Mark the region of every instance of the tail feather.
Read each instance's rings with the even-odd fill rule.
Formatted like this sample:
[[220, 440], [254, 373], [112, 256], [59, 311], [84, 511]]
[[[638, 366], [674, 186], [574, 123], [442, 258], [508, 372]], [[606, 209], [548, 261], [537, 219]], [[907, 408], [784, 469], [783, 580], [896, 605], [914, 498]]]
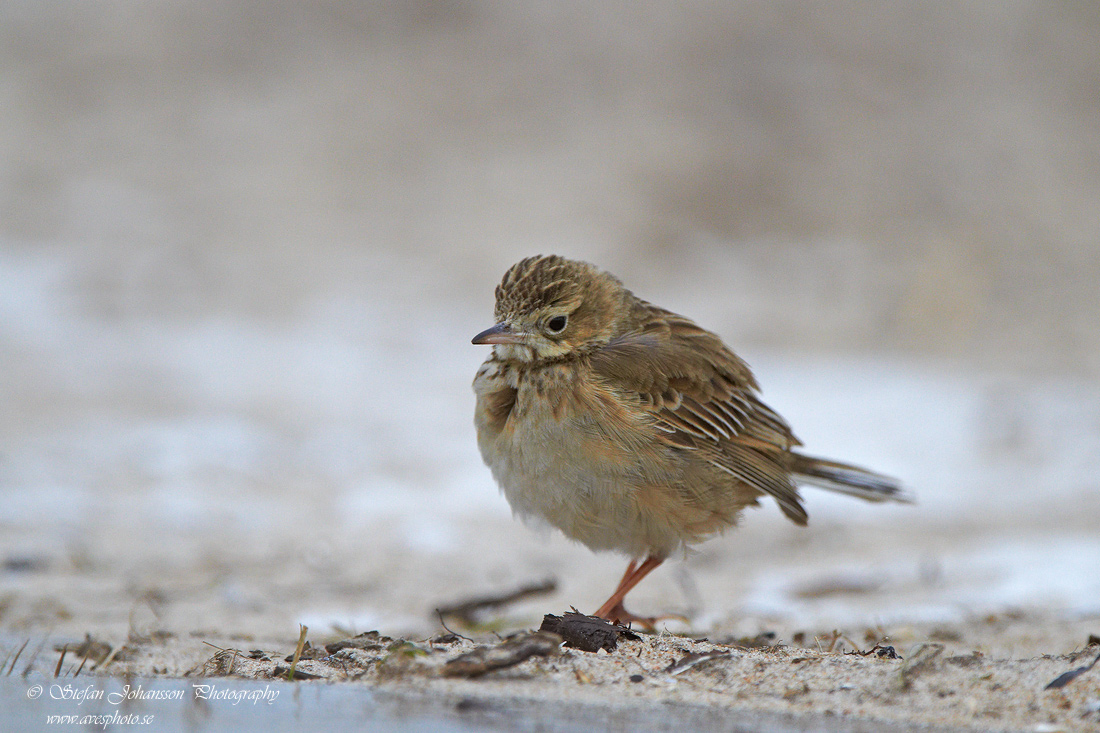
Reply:
[[838, 493], [844, 494], [872, 502], [895, 501], [905, 503], [914, 503], [915, 497], [906, 491], [896, 479], [855, 466], [829, 460], [798, 454], [794, 454], [795, 461], [792, 470], [796, 481]]

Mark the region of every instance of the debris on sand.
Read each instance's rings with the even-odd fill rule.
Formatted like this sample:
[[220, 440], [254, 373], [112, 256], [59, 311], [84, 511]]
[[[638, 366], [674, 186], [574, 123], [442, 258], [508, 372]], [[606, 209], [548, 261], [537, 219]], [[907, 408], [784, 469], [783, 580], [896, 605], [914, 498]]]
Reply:
[[557, 634], [565, 641], [566, 646], [589, 652], [596, 652], [602, 649], [609, 652], [615, 650], [620, 638], [635, 640], [640, 638], [637, 634], [624, 626], [613, 624], [603, 618], [585, 615], [574, 609], [559, 616], [546, 613], [539, 631]]
[[914, 679], [930, 669], [934, 660], [941, 655], [945, 648], [944, 643], [934, 642], [925, 642], [917, 645], [909, 652], [899, 671], [898, 686], [901, 691], [909, 690]]
[[700, 653], [690, 653], [679, 660], [669, 665], [664, 672], [673, 676], [678, 675], [692, 668], [709, 661], [730, 656], [731, 652], [724, 650], [717, 650], [715, 651]]
[[548, 594], [554, 592], [558, 586], [555, 579], [549, 579], [536, 583], [528, 584], [509, 592], [475, 597], [455, 603], [438, 607], [436, 611], [440, 617], [453, 618], [468, 626], [473, 627], [477, 625], [479, 614], [497, 609], [521, 600]]
[[1060, 688], [1063, 687], [1076, 678], [1088, 671], [1100, 661], [1100, 653], [1088, 664], [1077, 668], [1064, 673], [1057, 677], [1043, 688], [1047, 690]]
[[498, 645], [481, 647], [457, 657], [444, 664], [442, 670], [443, 676], [456, 677], [477, 677], [494, 670], [515, 666], [533, 657], [545, 657], [558, 654], [562, 641], [561, 636], [544, 631], [540, 631], [523, 635], [506, 641]]
[[325, 651], [329, 654], [333, 654], [345, 648], [373, 651], [384, 650], [394, 643], [395, 639], [381, 634], [376, 630], [362, 633], [350, 638], [331, 643], [325, 645]]

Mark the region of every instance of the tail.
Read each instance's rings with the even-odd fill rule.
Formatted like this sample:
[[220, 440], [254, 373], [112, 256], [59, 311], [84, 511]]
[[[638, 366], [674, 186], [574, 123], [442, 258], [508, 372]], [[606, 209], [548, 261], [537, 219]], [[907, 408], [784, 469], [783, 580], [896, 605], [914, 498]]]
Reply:
[[820, 488], [874, 502], [895, 501], [905, 503], [912, 503], [916, 500], [913, 495], [905, 491], [898, 480], [856, 466], [795, 453], [792, 469], [796, 482], [808, 484]]

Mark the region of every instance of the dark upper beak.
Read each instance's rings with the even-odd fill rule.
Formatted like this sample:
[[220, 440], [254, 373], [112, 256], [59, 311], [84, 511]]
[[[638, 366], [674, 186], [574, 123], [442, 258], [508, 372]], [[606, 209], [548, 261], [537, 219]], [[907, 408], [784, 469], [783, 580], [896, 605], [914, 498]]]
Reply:
[[498, 344], [522, 344], [525, 334], [514, 332], [507, 323], [502, 322], [478, 334], [472, 339], [472, 343], [477, 345]]

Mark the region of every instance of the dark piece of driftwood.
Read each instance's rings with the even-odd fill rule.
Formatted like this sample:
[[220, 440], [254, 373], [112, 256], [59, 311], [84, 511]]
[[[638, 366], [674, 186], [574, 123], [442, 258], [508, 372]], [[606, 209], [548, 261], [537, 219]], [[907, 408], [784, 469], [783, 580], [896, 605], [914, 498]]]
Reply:
[[603, 618], [585, 615], [574, 610], [559, 617], [551, 614], [545, 614], [540, 630], [555, 633], [564, 639], [567, 646], [594, 653], [601, 648], [611, 652], [615, 649], [620, 638], [635, 640], [641, 637], [625, 627], [611, 623]]

